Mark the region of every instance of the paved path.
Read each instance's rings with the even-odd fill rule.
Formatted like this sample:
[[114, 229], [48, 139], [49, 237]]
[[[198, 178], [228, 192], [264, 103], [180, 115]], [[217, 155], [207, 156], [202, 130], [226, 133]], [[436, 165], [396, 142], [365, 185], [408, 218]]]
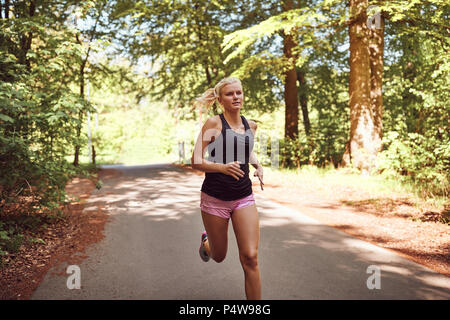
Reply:
[[[104, 181], [104, 186], [93, 193], [85, 209], [96, 202], [103, 201], [111, 218], [105, 227], [105, 239], [86, 250], [88, 257], [79, 265], [81, 273], [81, 289], [69, 290], [66, 285], [68, 274], [64, 274], [68, 264], [62, 264], [50, 270], [31, 299], [245, 299], [243, 273], [238, 258], [236, 242], [231, 223], [229, 231], [229, 250], [226, 260], [219, 264], [213, 261], [203, 263], [197, 253], [203, 228], [199, 206], [199, 192], [203, 178], [174, 166], [163, 164], [145, 166], [119, 167], [123, 174]], [[322, 224], [294, 210], [277, 204], [257, 194], [255, 196], [260, 215], [261, 235], [259, 261], [264, 299], [450, 299], [450, 279], [389, 251], [357, 239], [331, 227]], [[367, 268], [373, 265], [381, 269], [381, 288], [368, 290], [367, 281], [372, 274], [367, 273]]]

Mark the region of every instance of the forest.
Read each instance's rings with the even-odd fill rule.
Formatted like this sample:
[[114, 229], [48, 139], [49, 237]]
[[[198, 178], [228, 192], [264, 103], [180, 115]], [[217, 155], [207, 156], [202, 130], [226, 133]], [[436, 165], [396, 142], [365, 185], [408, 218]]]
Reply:
[[[98, 164], [119, 163], [187, 162], [200, 127], [208, 117], [221, 112], [218, 104], [207, 110], [194, 104], [196, 97], [225, 77], [233, 76], [241, 79], [245, 95], [244, 115], [258, 123], [260, 162], [270, 167], [274, 152], [279, 152], [279, 168], [299, 168], [306, 166], [335, 169], [346, 168], [362, 175], [380, 176], [410, 184], [424, 197], [448, 198], [450, 183], [450, 47], [449, 2], [442, 0], [396, 0], [392, 1], [346, 0], [211, 0], [146, 0], [138, 1], [116, 0], [79, 1], [71, 0], [0, 0], [0, 217], [0, 256], [15, 249], [23, 238], [17, 220], [14, 225], [6, 218], [11, 212], [22, 215], [22, 224], [27, 226], [57, 218], [61, 203], [68, 202], [64, 187], [72, 177], [82, 174], [88, 175]], [[179, 160], [178, 146], [184, 144], [186, 156]]]

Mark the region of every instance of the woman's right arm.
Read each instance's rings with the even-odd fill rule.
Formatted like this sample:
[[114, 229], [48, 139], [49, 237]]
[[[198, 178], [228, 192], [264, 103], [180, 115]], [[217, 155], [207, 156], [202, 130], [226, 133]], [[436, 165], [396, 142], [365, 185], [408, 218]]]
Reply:
[[216, 129], [217, 125], [216, 120], [212, 116], [204, 124], [195, 144], [193, 154], [191, 160], [192, 168], [200, 170], [206, 172], [220, 172], [225, 174], [230, 175], [237, 179], [237, 180], [244, 175], [244, 172], [241, 170], [238, 161], [226, 164], [219, 163], [215, 163], [204, 159], [204, 155], [206, 151], [208, 145], [211, 141], [212, 137], [216, 138], [220, 133], [218, 129]]

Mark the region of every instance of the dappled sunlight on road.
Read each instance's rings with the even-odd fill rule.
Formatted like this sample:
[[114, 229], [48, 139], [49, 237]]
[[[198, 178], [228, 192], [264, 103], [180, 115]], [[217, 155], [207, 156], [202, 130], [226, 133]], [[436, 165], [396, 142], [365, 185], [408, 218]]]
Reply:
[[202, 179], [201, 177], [187, 175], [186, 172], [175, 167], [160, 165], [150, 165], [148, 166], [117, 166], [115, 170], [119, 170], [123, 173], [114, 178], [110, 178], [101, 190], [93, 194], [89, 201], [94, 202], [103, 201], [112, 216], [119, 214], [134, 215], [140, 215], [151, 218], [154, 220], [171, 219], [179, 220], [188, 214], [193, 214], [192, 207], [199, 208], [199, 198]]

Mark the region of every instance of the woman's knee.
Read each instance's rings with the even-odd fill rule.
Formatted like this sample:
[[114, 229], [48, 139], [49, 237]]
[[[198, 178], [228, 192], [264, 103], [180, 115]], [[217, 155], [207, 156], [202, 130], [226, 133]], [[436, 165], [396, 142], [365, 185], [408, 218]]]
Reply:
[[225, 258], [226, 257], [226, 253], [222, 254], [213, 254], [211, 258], [216, 262], [218, 263], [222, 262]]
[[[208, 240], [210, 247], [210, 254], [212, 259], [218, 263], [222, 262], [225, 258], [227, 253], [227, 242], [213, 243], [216, 245], [211, 245], [211, 242], [208, 238]], [[226, 237], [225, 240], [227, 241]]]
[[240, 255], [240, 259], [241, 263], [245, 270], [246, 269], [254, 269], [258, 267], [258, 255], [257, 250], [253, 250], [251, 251], [241, 252]]

